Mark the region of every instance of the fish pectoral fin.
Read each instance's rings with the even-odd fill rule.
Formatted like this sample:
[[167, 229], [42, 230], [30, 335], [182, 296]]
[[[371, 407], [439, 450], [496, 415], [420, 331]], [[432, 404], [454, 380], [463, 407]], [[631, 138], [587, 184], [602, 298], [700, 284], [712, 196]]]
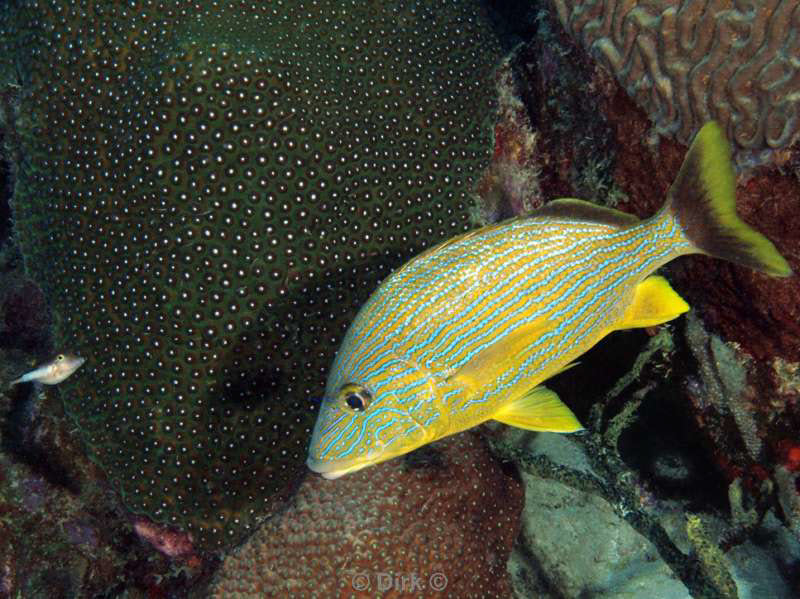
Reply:
[[571, 410], [561, 401], [556, 393], [546, 387], [538, 386], [528, 392], [521, 397], [503, 406], [492, 418], [505, 424], [528, 430], [567, 433], [582, 430], [582, 426]]
[[498, 376], [512, 367], [517, 366], [523, 358], [522, 354], [525, 350], [536, 338], [552, 328], [551, 322], [544, 318], [540, 318], [531, 322], [520, 325], [513, 331], [490, 345], [474, 356], [465, 364], [450, 375], [447, 380], [468, 389], [478, 389], [484, 381], [495, 380]]
[[689, 306], [684, 299], [673, 290], [665, 278], [657, 275], [646, 277], [635, 289], [633, 301], [626, 311], [622, 319], [614, 328], [618, 330], [631, 328], [655, 326], [673, 319], [689, 310]]

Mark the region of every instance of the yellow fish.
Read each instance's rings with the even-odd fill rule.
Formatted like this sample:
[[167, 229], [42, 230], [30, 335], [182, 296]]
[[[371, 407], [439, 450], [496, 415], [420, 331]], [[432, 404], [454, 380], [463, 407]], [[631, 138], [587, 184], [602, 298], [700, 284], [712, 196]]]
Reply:
[[707, 123], [698, 133], [661, 210], [647, 220], [575, 199], [557, 199], [529, 217], [513, 219], [463, 234], [420, 254], [387, 278], [360, 310], [336, 354], [309, 449], [308, 467], [331, 479], [411, 451], [430, 442], [492, 420], [531, 430], [570, 432], [582, 429], [580, 423], [554, 392], [541, 385], [614, 330], [657, 325], [675, 318], [690, 308], [663, 277], [649, 274], [680, 255], [701, 253], [733, 261], [776, 276], [790, 276], [791, 268], [769, 240], [740, 220], [735, 211], [735, 179], [728, 142], [717, 123]]

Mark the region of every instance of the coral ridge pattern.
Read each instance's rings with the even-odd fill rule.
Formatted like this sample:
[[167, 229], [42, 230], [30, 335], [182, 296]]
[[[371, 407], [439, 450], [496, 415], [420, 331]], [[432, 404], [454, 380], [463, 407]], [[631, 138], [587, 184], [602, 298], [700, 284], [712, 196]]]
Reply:
[[703, 123], [712, 119], [721, 122], [741, 155], [759, 160], [762, 153], [788, 147], [800, 136], [800, 63], [797, 58], [800, 54], [800, 5], [794, 0], [764, 0], [756, 2], [673, 0], [553, 0], [560, 19], [610, 70], [633, 98], [646, 110], [660, 132], [673, 135], [686, 144]]

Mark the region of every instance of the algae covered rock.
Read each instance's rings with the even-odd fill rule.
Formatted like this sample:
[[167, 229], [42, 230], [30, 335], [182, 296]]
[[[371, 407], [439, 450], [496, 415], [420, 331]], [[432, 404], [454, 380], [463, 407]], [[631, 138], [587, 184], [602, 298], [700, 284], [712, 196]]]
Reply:
[[56, 315], [56, 344], [88, 358], [86, 366], [60, 386], [65, 404], [93, 459], [101, 465], [132, 511], [190, 532], [201, 547], [212, 548], [237, 540], [260, 516], [273, 512], [294, 489], [305, 470], [306, 443], [327, 369], [347, 322], [384, 274], [424, 247], [468, 228], [469, 186], [490, 157], [491, 73], [500, 51], [478, 2], [374, 3], [327, 1], [309, 3], [91, 2], [23, 1], [3, 10], [2, 39], [22, 78], [18, 178], [13, 204], [16, 230], [29, 274], [41, 285]]
[[[731, 537], [731, 523], [711, 513], [692, 514], [684, 502], [655, 500], [650, 495], [648, 510], [655, 518], [665, 536], [647, 537], [634, 527], [606, 497], [573, 487], [567, 475], [561, 480], [540, 478], [534, 472], [522, 471], [525, 488], [525, 505], [522, 516], [522, 530], [509, 564], [517, 597], [540, 597], [579, 598], [587, 596], [618, 599], [632, 599], [645, 596], [672, 599], [691, 597], [737, 597], [744, 599], [768, 596], [787, 599], [793, 595], [790, 585], [780, 574], [796, 558], [799, 545], [771, 514], [760, 526], [760, 533], [725, 551], [719, 547], [722, 540]], [[545, 433], [533, 437], [529, 432], [514, 435], [528, 456], [549, 459], [566, 473], [580, 473], [599, 481], [603, 476], [587, 467], [591, 459], [582, 453], [582, 448], [568, 437]], [[666, 554], [666, 539], [689, 560], [697, 559], [709, 578], [714, 579], [714, 560], [720, 561], [717, 573], [727, 586], [687, 588], [674, 569], [676, 564]], [[644, 500], [653, 491], [640, 486]], [[628, 483], [605, 480], [605, 487]]]

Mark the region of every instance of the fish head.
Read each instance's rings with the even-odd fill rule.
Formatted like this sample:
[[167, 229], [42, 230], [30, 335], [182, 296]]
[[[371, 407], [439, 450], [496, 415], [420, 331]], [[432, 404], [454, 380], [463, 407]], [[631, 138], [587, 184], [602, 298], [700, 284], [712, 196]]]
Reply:
[[83, 365], [85, 358], [69, 353], [59, 353], [52, 361], [44, 374], [38, 380], [43, 383], [48, 384], [56, 384], [61, 382], [67, 378]]
[[434, 440], [438, 435], [430, 412], [435, 404], [435, 391], [423, 373], [415, 369], [404, 368], [400, 377], [396, 369], [389, 368], [379, 376], [346, 379], [342, 384], [335, 384], [323, 399], [310, 444], [307, 466], [330, 480], [407, 453]]
[[64, 370], [68, 370], [73, 373], [78, 368], [85, 362], [85, 358], [79, 356], [71, 353], [61, 353], [56, 356], [55, 361], [59, 366], [60, 369]]
[[61, 353], [56, 356], [54, 360], [59, 369], [73, 372], [85, 362], [85, 358], [69, 353]]

